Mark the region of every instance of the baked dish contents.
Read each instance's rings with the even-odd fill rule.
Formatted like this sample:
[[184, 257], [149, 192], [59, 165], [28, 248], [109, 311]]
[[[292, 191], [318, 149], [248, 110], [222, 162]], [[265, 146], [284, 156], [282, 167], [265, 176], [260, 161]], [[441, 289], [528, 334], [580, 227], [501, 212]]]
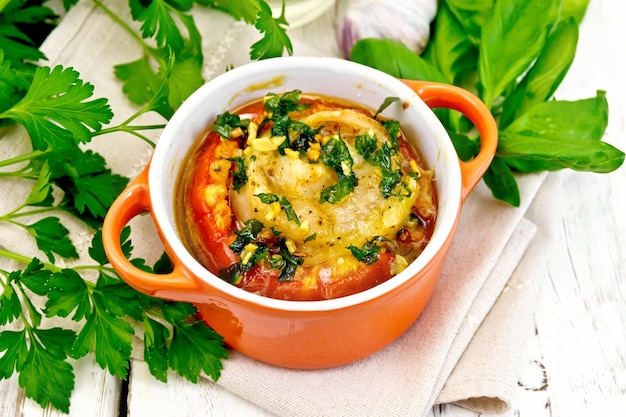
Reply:
[[402, 105], [397, 99], [388, 98], [376, 112], [358, 105], [329, 97], [304, 94], [297, 90], [279, 94], [271, 93], [237, 109], [219, 115], [187, 157], [176, 194], [177, 222], [185, 243], [194, 256], [209, 270], [235, 286], [268, 297], [290, 300], [317, 300], [337, 298], [369, 289], [399, 273], [422, 252], [433, 232], [437, 210], [437, 200], [432, 173], [406, 139], [398, 122], [380, 117], [380, 111], [389, 105]]

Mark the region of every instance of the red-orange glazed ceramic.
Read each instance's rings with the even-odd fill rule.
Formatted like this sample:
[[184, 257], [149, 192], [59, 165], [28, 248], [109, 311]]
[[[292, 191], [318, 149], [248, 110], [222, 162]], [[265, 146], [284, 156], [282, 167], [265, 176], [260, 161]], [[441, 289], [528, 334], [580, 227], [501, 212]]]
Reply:
[[[398, 338], [418, 317], [428, 302], [434, 290], [456, 229], [463, 202], [490, 164], [497, 146], [497, 127], [488, 109], [472, 94], [453, 86], [419, 81], [402, 81], [376, 70], [348, 61], [331, 58], [288, 57], [256, 62], [229, 71], [206, 84], [185, 101], [166, 126], [157, 145], [150, 163], [117, 199], [110, 209], [103, 226], [104, 247], [111, 263], [122, 278], [135, 288], [151, 296], [194, 303], [207, 324], [222, 336], [227, 344], [242, 353], [263, 362], [285, 367], [306, 369], [332, 367], [359, 360], [380, 350]], [[179, 235], [174, 211], [177, 181], [188, 151], [218, 115], [271, 92], [280, 93], [296, 89], [312, 94], [336, 97], [377, 109], [387, 96], [399, 97], [404, 106], [390, 106], [383, 115], [399, 121], [406, 136], [434, 172], [439, 204], [435, 230], [426, 248], [404, 271], [371, 289], [346, 297], [321, 301], [287, 301], [268, 298], [242, 290], [222, 280], [203, 267], [187, 250]], [[135, 268], [124, 256], [120, 247], [120, 232], [132, 218], [144, 212], [149, 212], [174, 267], [170, 274], [155, 275]], [[476, 158], [467, 163], [459, 160], [448, 135], [432, 111], [434, 107], [452, 108], [463, 113], [476, 125], [481, 137], [481, 149]]]

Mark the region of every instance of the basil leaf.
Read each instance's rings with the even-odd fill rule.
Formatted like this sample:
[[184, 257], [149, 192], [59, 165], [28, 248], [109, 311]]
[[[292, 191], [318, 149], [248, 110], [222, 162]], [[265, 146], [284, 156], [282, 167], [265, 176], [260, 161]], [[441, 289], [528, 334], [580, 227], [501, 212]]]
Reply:
[[492, 161], [489, 167], [483, 177], [485, 183], [491, 191], [494, 197], [507, 203], [515, 207], [519, 207], [521, 199], [519, 189], [515, 178], [511, 170], [506, 163], [505, 160], [496, 156]]
[[350, 60], [372, 67], [387, 73], [395, 77], [416, 80], [425, 80], [441, 82], [448, 82], [445, 76], [439, 72], [436, 68], [418, 55], [399, 42], [388, 39], [361, 39], [353, 47], [350, 54]]
[[606, 173], [611, 172], [621, 166], [624, 160], [624, 153], [606, 142], [590, 139], [574, 139], [563, 137], [555, 137], [532, 132], [520, 133], [513, 133], [504, 131], [500, 133], [500, 139], [497, 154], [501, 157], [510, 158], [514, 157], [521, 158], [527, 161], [536, 159], [540, 164], [517, 166], [527, 171], [552, 170], [567, 168], [579, 171], [587, 171], [599, 173]]
[[466, 162], [472, 159], [477, 155], [480, 150], [480, 144], [478, 141], [470, 139], [468, 136], [452, 131], [448, 130], [448, 133], [457, 153], [459, 159]]
[[548, 38], [545, 45], [535, 63], [515, 89], [505, 100], [503, 106], [503, 111], [500, 122], [501, 129], [509, 125], [517, 116], [522, 114], [533, 106], [550, 98], [554, 93], [568, 71], [574, 59], [578, 40], [578, 25], [572, 17], [559, 22]]
[[604, 91], [598, 91], [596, 97], [572, 101], [558, 100], [548, 101], [535, 105], [529, 110], [518, 118], [503, 131], [508, 134], [532, 132], [536, 134], [567, 139], [578, 139], [601, 140], [608, 124], [608, 104]]
[[380, 113], [381, 113], [394, 102], [398, 102], [400, 101], [399, 97], [387, 97], [380, 106], [377, 110], [373, 117], [375, 120]]
[[[465, 29], [457, 16], [452, 14], [450, 1], [446, 2], [439, 2], [439, 7], [434, 28], [434, 32], [423, 57], [440, 71], [448, 82], [458, 83], [468, 74], [474, 72], [476, 68], [477, 48], [468, 35], [469, 31]], [[459, 14], [468, 25], [473, 21], [471, 14], [459, 9]], [[478, 37], [480, 33], [478, 29], [477, 33]]]
[[500, 0], [496, 2], [492, 13], [487, 19], [482, 29], [479, 50], [478, 72], [482, 89], [482, 99], [490, 108], [494, 100], [503, 93], [505, 89], [523, 73], [535, 59], [543, 47], [548, 29], [556, 20], [558, 13], [559, 3], [551, 0], [530, 0], [526, 1], [510, 0]]
[[581, 23], [582, 20], [586, 12], [589, 2], [589, 0], [563, 0], [561, 6], [561, 15], [564, 17], [574, 17], [577, 23]]
[[568, 168], [581, 171], [589, 171], [602, 173], [614, 171], [623, 163], [624, 153], [601, 140], [608, 124], [608, 104], [604, 91], [598, 91], [597, 97], [573, 101], [549, 101], [536, 105], [516, 120], [507, 128], [500, 132], [499, 144], [497, 154], [502, 157], [511, 158], [522, 158], [518, 161], [508, 160], [508, 164], [516, 169], [527, 172]]
[[440, 3], [442, 7], [438, 11], [438, 15], [444, 10], [452, 14], [457, 20], [465, 32], [467, 37], [473, 44], [477, 45], [480, 41], [482, 28], [494, 5], [494, 0], [475, 0], [471, 1], [463, 0], [447, 0]]

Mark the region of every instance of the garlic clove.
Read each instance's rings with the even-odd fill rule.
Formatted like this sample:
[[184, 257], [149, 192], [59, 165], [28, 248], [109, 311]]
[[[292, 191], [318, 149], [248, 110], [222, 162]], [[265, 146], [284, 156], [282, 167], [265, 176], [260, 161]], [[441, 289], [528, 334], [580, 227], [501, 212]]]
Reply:
[[336, 35], [339, 47], [344, 56], [348, 57], [353, 46], [358, 40], [366, 38], [386, 38], [398, 41], [417, 53], [421, 53], [427, 45], [430, 35], [430, 24], [436, 15], [437, 7], [437, 0], [395, 0], [391, 2], [383, 0], [349, 0], [342, 13], [338, 13], [338, 18], [336, 22]]

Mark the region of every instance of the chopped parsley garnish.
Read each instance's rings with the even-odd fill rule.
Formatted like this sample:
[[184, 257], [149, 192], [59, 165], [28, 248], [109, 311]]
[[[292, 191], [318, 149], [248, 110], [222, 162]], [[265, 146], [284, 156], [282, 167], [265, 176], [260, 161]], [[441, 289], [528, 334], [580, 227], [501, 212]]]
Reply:
[[376, 157], [375, 157], [378, 145], [378, 142], [375, 136], [372, 136], [368, 134], [358, 135], [355, 139], [355, 147], [358, 153], [363, 156], [364, 159], [373, 165], [377, 165]]
[[264, 108], [267, 114], [267, 118], [273, 121], [277, 121], [287, 115], [289, 112], [305, 110], [310, 105], [300, 102], [300, 97], [301, 91], [297, 89], [280, 95], [273, 93], [266, 94], [264, 101]]
[[262, 260], [267, 259], [268, 253], [268, 247], [260, 242], [255, 244], [256, 247], [250, 256], [246, 261], [241, 263], [241, 273], [245, 272], [249, 270], [256, 264]]
[[234, 163], [234, 167], [232, 171], [233, 181], [233, 189], [238, 192], [247, 182], [248, 180], [244, 162], [246, 160], [242, 157], [236, 157], [228, 159], [228, 160]]
[[347, 146], [338, 134], [329, 139], [322, 147], [320, 159], [325, 165], [333, 169], [337, 174], [339, 179], [337, 184], [323, 189], [320, 196], [320, 203], [327, 202], [333, 204], [340, 201], [352, 192], [358, 184], [358, 179], [352, 170], [353, 163], [354, 163]]
[[239, 115], [226, 112], [225, 113], [218, 115], [212, 129], [222, 137], [226, 139], [232, 139], [231, 135], [233, 131], [238, 128], [245, 134], [247, 134], [247, 131], [250, 121], [249, 119], [241, 119]]
[[387, 131], [392, 145], [392, 149], [397, 152], [399, 148], [400, 126], [399, 121], [390, 119], [389, 120], [385, 120], [381, 122], [383, 126]]
[[378, 160], [381, 171], [383, 177], [379, 186], [382, 194], [384, 198], [388, 198], [392, 195], [395, 188], [402, 181], [402, 175], [400, 170], [394, 170], [391, 157], [392, 153], [392, 149], [384, 142], [378, 156]]
[[384, 241], [388, 241], [388, 239], [381, 236], [376, 236], [367, 242], [360, 248], [353, 245], [348, 246], [347, 249], [349, 249], [354, 257], [360, 262], [370, 265], [374, 263], [378, 260], [378, 254], [382, 248], [376, 243]]
[[257, 239], [258, 234], [261, 232], [264, 227], [263, 223], [255, 219], [250, 219], [244, 223], [244, 227], [237, 233], [237, 237], [233, 243], [229, 246], [236, 254], [240, 254], [244, 251], [245, 246]]
[[295, 275], [297, 267], [303, 264], [304, 259], [301, 257], [293, 254], [288, 250], [285, 238], [279, 239], [280, 249], [280, 254], [284, 260], [284, 265], [278, 278], [278, 282], [282, 282], [289, 281], [293, 279]]
[[288, 220], [293, 221], [299, 226], [300, 225], [300, 221], [291, 204], [286, 197], [273, 194], [269, 193], [262, 193], [254, 195], [257, 197], [265, 204], [271, 204], [277, 202], [279, 203], [280, 207], [286, 213]]
[[339, 202], [351, 193], [358, 184], [358, 180], [353, 172], [350, 176], [346, 177], [340, 177], [337, 184], [330, 186], [326, 187], [321, 191], [320, 198], [320, 203], [326, 202], [334, 204]]
[[321, 131], [321, 127], [318, 129], [313, 129], [308, 125], [304, 123], [299, 121], [291, 120], [291, 123], [289, 127], [290, 130], [296, 133], [295, 138], [291, 139], [289, 147], [292, 149], [301, 153], [301, 154], [306, 153], [311, 143], [316, 142], [315, 136]]

